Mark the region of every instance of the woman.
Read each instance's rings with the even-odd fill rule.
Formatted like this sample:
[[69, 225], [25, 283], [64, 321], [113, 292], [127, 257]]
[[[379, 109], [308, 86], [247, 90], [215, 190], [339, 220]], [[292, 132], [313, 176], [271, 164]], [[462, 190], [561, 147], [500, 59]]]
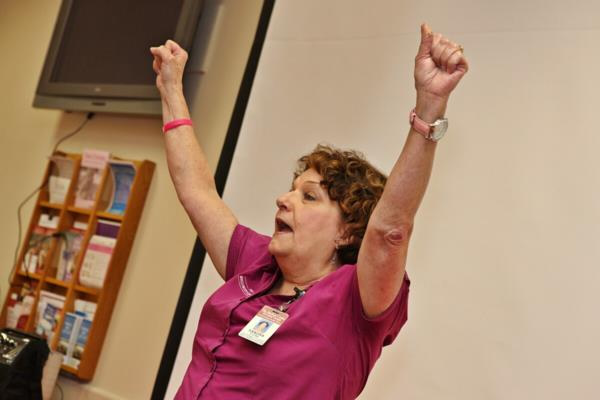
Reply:
[[[151, 49], [158, 88], [161, 94], [168, 165], [177, 193], [217, 270], [226, 281], [208, 300], [202, 312], [195, 340], [192, 359], [176, 399], [353, 399], [359, 395], [383, 346], [391, 343], [406, 320], [409, 281], [405, 273], [405, 263], [415, 215], [429, 180], [437, 141], [445, 130], [446, 122], [443, 118], [449, 96], [469, 67], [461, 47], [432, 31], [424, 23], [421, 27], [421, 41], [415, 61], [416, 108], [411, 112], [411, 128], [404, 148], [388, 179], [355, 152], [345, 152], [319, 145], [314, 152], [301, 158], [291, 189], [276, 200], [275, 230], [272, 237], [262, 236], [241, 225], [219, 197], [209, 168], [191, 127], [181, 81], [187, 54], [172, 40]], [[252, 329], [261, 320], [268, 320], [272, 326], [262, 334]]]

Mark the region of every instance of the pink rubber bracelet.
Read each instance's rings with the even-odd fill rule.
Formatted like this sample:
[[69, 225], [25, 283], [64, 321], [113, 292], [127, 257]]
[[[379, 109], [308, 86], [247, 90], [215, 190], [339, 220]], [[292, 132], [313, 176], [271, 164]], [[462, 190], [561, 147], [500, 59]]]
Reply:
[[162, 129], [164, 134], [165, 133], [170, 130], [184, 125], [192, 126], [192, 120], [190, 119], [175, 119], [165, 124]]

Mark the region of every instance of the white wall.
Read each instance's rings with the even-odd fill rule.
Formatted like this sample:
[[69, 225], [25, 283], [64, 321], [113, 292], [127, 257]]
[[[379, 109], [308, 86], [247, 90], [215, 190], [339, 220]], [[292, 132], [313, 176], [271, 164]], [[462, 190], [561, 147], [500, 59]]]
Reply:
[[[438, 1], [279, 0], [276, 4], [252, 96], [224, 197], [243, 223], [268, 234], [272, 231], [276, 196], [289, 187], [295, 159], [322, 141], [360, 150], [385, 172], [390, 170], [408, 131], [407, 116], [415, 101], [412, 70], [422, 20], [464, 46], [472, 68], [451, 99], [447, 114], [451, 127], [438, 148], [433, 178], [417, 219], [407, 266], [412, 279], [409, 321], [393, 345], [385, 350], [360, 399], [579, 399], [596, 399], [600, 328], [596, 310], [599, 300], [600, 175], [596, 154], [600, 145], [596, 124], [600, 75], [595, 71], [600, 62], [600, 3], [592, 1]], [[187, 362], [201, 304], [220, 283], [207, 261], [199, 284], [196, 305], [188, 323], [171, 388], [176, 388]]]

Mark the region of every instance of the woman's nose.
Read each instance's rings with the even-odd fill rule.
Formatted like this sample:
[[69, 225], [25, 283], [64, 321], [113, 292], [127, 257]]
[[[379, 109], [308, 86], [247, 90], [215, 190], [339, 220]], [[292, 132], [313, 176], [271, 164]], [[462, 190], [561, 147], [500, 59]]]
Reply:
[[289, 210], [289, 202], [288, 195], [287, 193], [280, 196], [276, 199], [276, 205], [279, 210], [285, 210], [285, 211]]

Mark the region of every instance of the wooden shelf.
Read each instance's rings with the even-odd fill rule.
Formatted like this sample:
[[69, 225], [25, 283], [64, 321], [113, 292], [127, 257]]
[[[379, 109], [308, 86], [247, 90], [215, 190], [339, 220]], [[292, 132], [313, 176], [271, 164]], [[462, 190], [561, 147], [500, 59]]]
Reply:
[[69, 366], [63, 365], [62, 364], [61, 369], [64, 371], [75, 376], [77, 376], [78, 372], [78, 370]]
[[63, 204], [53, 203], [51, 203], [47, 201], [39, 201], [39, 205], [42, 207], [59, 210], [61, 210], [64, 206]]
[[18, 275], [22, 276], [27, 278], [28, 277], [35, 280], [42, 280], [42, 275], [35, 273], [28, 272], [30, 273], [28, 273], [20, 269], [17, 272]]
[[81, 285], [75, 285], [75, 290], [82, 293], [85, 293], [97, 296], [100, 295], [101, 291], [101, 289], [94, 288], [88, 287]]
[[67, 209], [68, 211], [80, 214], [87, 215], [91, 215], [93, 211], [94, 210], [88, 209], [80, 208], [73, 206], [68, 206]]
[[[148, 161], [130, 161], [136, 170], [123, 216], [100, 210], [106, 210], [114, 187], [113, 174], [109, 173], [109, 165], [101, 173], [100, 184], [90, 209], [74, 207], [82, 157], [78, 154], [65, 154], [60, 156], [60, 161], [55, 157], [48, 162], [42, 182], [48, 182], [50, 176], [59, 173], [61, 177], [70, 179], [68, 189], [63, 204], [50, 203], [48, 187], [44, 185], [39, 193], [16, 265], [21, 266], [26, 254], [39, 256], [38, 260], [44, 260], [43, 273], [39, 274], [24, 272], [18, 267], [11, 277], [11, 288], [6, 295], [8, 300], [10, 295], [29, 287], [27, 294], [34, 299], [25, 331], [36, 332], [36, 314], [41, 292], [45, 290], [65, 297], [63, 309], [55, 317], [56, 325], [50, 346], [52, 350], [57, 350], [66, 315], [74, 312], [77, 299], [95, 303], [96, 307], [78, 368], [62, 365], [62, 370], [68, 375], [82, 381], [90, 381], [93, 377], [113, 311], [154, 171], [155, 163]], [[119, 222], [118, 233], [108, 264], [103, 287], [99, 289], [79, 285], [79, 277], [88, 244], [97, 231], [99, 219]], [[72, 279], [65, 281], [55, 278], [64, 251], [63, 247], [70, 231], [74, 234], [81, 233], [81, 249], [78, 254], [72, 256]], [[58, 218], [58, 227], [54, 230], [46, 231], [38, 229], [38, 222], [42, 213], [48, 213]], [[0, 328], [6, 326], [7, 308], [9, 301], [5, 301], [0, 316]], [[66, 162], [67, 167], [72, 167], [66, 176], [58, 169], [59, 162]], [[43, 254], [39, 243], [49, 243], [43, 249]], [[26, 285], [28, 276], [33, 281], [31, 285]], [[78, 228], [85, 227], [85, 230], [74, 230], [78, 222]]]
[[69, 288], [70, 285], [69, 282], [65, 282], [65, 281], [50, 277], [46, 277], [45, 280], [47, 282], [54, 285], [63, 287], [68, 288]]
[[116, 214], [105, 212], [97, 212], [96, 215], [100, 218], [107, 219], [115, 221], [122, 221], [123, 219], [123, 215]]

